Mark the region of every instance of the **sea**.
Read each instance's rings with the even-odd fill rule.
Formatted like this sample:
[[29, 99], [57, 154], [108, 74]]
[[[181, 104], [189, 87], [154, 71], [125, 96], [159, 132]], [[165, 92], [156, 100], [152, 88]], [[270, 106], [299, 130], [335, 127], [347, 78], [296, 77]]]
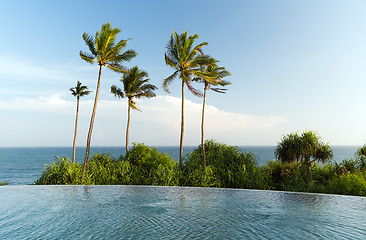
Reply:
[[[72, 158], [72, 147], [2, 147], [0, 150], [0, 182], [7, 181], [8, 185], [32, 185], [40, 177], [45, 165], [49, 164], [55, 160], [55, 157], [65, 157]], [[276, 146], [237, 146], [242, 151], [251, 152], [257, 157], [258, 165], [263, 165], [275, 159], [274, 152]], [[339, 162], [353, 157], [359, 146], [332, 146], [334, 157], [332, 161]], [[91, 147], [91, 154], [96, 153], [106, 153], [117, 159], [121, 154], [125, 154], [125, 147], [117, 147]], [[157, 146], [158, 151], [167, 154], [177, 161], [179, 157], [179, 147], [169, 146]], [[83, 161], [85, 154], [85, 147], [76, 147], [76, 161], [81, 163]], [[198, 147], [185, 146], [183, 150], [184, 154], [188, 154]]]

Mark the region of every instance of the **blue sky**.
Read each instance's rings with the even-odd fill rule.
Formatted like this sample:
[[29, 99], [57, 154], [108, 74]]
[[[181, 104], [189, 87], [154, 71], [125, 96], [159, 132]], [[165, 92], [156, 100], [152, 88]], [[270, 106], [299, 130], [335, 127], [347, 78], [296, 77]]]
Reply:
[[[90, 65], [79, 58], [79, 50], [88, 51], [81, 37], [84, 32], [94, 35], [104, 23], [108, 22], [122, 30], [118, 39], [132, 38], [126, 48], [138, 51], [138, 56], [124, 65], [131, 67], [136, 65], [148, 72], [151, 82], [160, 88], [155, 99], [137, 101], [143, 112], [132, 112], [130, 142], [143, 142], [149, 145], [179, 145], [179, 133], [180, 83], [177, 78], [171, 86], [171, 94], [165, 93], [161, 87], [162, 79], [174, 72], [164, 63], [164, 52], [171, 33], [175, 30], [180, 33], [186, 30], [192, 35], [196, 33], [200, 36], [196, 43], [206, 41], [210, 44], [202, 50], [218, 59], [233, 75], [226, 79], [233, 83], [225, 95], [209, 92], [207, 100], [206, 137], [235, 145], [276, 145], [282, 135], [295, 131], [313, 130], [319, 133], [323, 140], [333, 145], [363, 145], [366, 139], [366, 94], [366, 40], [365, 23], [366, 1], [224, 1], [168, 1], [109, 1], [105, 3], [98, 1], [0, 1], [0, 25], [2, 32], [0, 40], [0, 97], [1, 131], [0, 146], [72, 146], [76, 102], [69, 90], [79, 80], [95, 92], [98, 70], [97, 65]], [[106, 69], [102, 73], [102, 84], [91, 145], [100, 146], [117, 146], [124, 145], [127, 109], [125, 100], [114, 98], [109, 92], [111, 84], [119, 84], [119, 75]], [[201, 99], [187, 93], [185, 145], [198, 145], [200, 140]], [[93, 94], [81, 99], [77, 146], [85, 145], [94, 96]], [[197, 83], [196, 88], [203, 88]]]

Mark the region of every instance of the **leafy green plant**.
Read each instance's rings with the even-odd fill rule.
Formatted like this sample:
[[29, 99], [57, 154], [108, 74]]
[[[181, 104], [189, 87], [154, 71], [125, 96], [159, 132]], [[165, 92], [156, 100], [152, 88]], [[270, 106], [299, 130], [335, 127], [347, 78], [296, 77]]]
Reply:
[[128, 185], [132, 184], [137, 185], [178, 185], [179, 181], [179, 170], [175, 161], [165, 154], [161, 154], [154, 148], [150, 148], [142, 144], [134, 144], [133, 148], [124, 156], [122, 156], [117, 160], [107, 154], [94, 154], [91, 158], [83, 180], [83, 167], [80, 163], [73, 164], [69, 159], [64, 157], [55, 159], [50, 165], [46, 165], [42, 174], [35, 184], [79, 184], [102, 185]]
[[325, 189], [327, 193], [340, 194], [351, 195], [366, 196], [366, 182], [365, 175], [363, 174], [345, 174], [340, 176], [329, 181], [325, 188]]
[[310, 166], [313, 174], [313, 182], [309, 181], [306, 170], [307, 166], [306, 162], [289, 162], [269, 161], [265, 166], [258, 166], [256, 157], [251, 153], [241, 152], [238, 148], [221, 143], [217, 143], [213, 139], [205, 142], [207, 161], [207, 166], [203, 166], [202, 145], [186, 156], [183, 168], [178, 168], [178, 163], [165, 154], [159, 153], [156, 148], [150, 148], [142, 144], [134, 144], [130, 151], [125, 155], [121, 155], [118, 160], [107, 154], [93, 154], [83, 180], [83, 165], [78, 163], [73, 164], [70, 159], [64, 157], [55, 159], [50, 165], [46, 165], [40, 177], [34, 184], [63, 184], [134, 185], [183, 186], [261, 189], [281, 190], [303, 192], [314, 192], [366, 196], [366, 171], [360, 168], [359, 160], [347, 159], [340, 163], [314, 164]]
[[49, 165], [46, 165], [42, 173], [40, 178], [34, 184], [42, 185], [46, 184], [48, 185], [53, 184], [51, 185], [63, 184], [67, 185], [68, 184], [83, 184], [82, 177], [82, 165], [78, 163], [73, 164], [69, 159], [64, 157], [60, 158], [55, 156], [55, 160]]
[[8, 182], [6, 181], [4, 182], [0, 182], [0, 186], [8, 185]]
[[346, 172], [350, 172], [353, 173], [358, 169], [358, 165], [356, 160], [352, 159], [345, 159], [341, 162], [340, 166], [341, 165]]
[[300, 161], [306, 165], [306, 170], [308, 178], [311, 183], [313, 179], [311, 168], [312, 164], [316, 161], [325, 163], [324, 162], [328, 161], [333, 158], [333, 152], [330, 146], [320, 141], [320, 137], [316, 133], [312, 131], [305, 131], [300, 136], [297, 132], [289, 134], [282, 137], [281, 141], [278, 145], [275, 150], [275, 157], [282, 162], [298, 162]]
[[242, 188], [251, 188], [255, 185], [256, 179], [255, 175], [257, 166], [257, 158], [251, 153], [241, 152], [237, 147], [229, 146], [222, 143], [218, 143], [213, 140], [206, 140], [205, 144], [207, 167], [202, 166], [203, 161], [202, 144], [190, 154], [186, 158], [182, 172], [184, 177], [181, 179], [182, 185], [195, 186], [210, 186], [219, 187]]

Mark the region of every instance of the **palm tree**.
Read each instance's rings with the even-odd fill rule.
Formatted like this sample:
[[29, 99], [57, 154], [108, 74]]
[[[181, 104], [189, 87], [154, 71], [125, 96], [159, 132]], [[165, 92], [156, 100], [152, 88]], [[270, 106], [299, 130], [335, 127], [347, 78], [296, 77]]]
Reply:
[[182, 83], [182, 97], [181, 120], [180, 149], [179, 162], [179, 166], [182, 167], [183, 144], [184, 126], [184, 88], [186, 85], [192, 93], [197, 96], [203, 95], [196, 89], [191, 85], [192, 79], [194, 77], [198, 77], [200, 66], [209, 64], [213, 64], [217, 61], [215, 59], [207, 55], [203, 55], [198, 53], [202, 53], [201, 48], [209, 43], [205, 42], [201, 43], [196, 46], [193, 46], [195, 40], [200, 37], [196, 34], [192, 36], [188, 35], [185, 30], [180, 36], [174, 31], [166, 47], [167, 51], [165, 54], [165, 64], [175, 69], [174, 73], [162, 81], [165, 92], [169, 92], [168, 87], [177, 76], [181, 79]]
[[79, 101], [80, 97], [88, 95], [92, 91], [89, 91], [87, 86], [83, 86], [79, 81], [77, 81], [77, 85], [73, 88], [70, 88], [71, 94], [76, 97], [77, 97], [77, 107], [76, 114], [75, 129], [73, 145], [73, 163], [75, 163], [75, 148], [77, 132], [78, 117], [79, 109]]
[[202, 152], [204, 161], [204, 165], [206, 168], [206, 159], [204, 141], [204, 117], [205, 113], [206, 95], [208, 89], [210, 89], [216, 92], [220, 93], [224, 93], [228, 90], [224, 88], [212, 87], [215, 86], [224, 86], [229, 85], [232, 83], [221, 79], [223, 78], [231, 75], [230, 72], [226, 71], [224, 67], [219, 67], [215, 64], [216, 65], [210, 65], [202, 66], [201, 69], [202, 72], [197, 80], [202, 82], [204, 83], [203, 106], [202, 111], [201, 134], [201, 138]]
[[139, 99], [143, 97], [150, 98], [157, 96], [153, 91], [157, 89], [156, 85], [148, 84], [149, 79], [147, 79], [148, 75], [147, 73], [141, 70], [135, 65], [128, 73], [124, 73], [120, 80], [123, 85], [123, 90], [119, 88], [114, 85], [111, 88], [111, 93], [115, 95], [116, 97], [121, 98], [127, 97], [128, 101], [128, 118], [126, 132], [126, 152], [128, 152], [129, 127], [130, 125], [130, 112], [131, 108], [135, 110], [140, 110], [133, 98]]
[[285, 162], [295, 162], [301, 161], [306, 164], [306, 169], [309, 181], [312, 182], [313, 180], [311, 170], [311, 166], [315, 161], [319, 161], [324, 162], [329, 160], [333, 158], [333, 152], [330, 146], [320, 141], [320, 137], [312, 131], [306, 131], [308, 132], [303, 132], [300, 136], [297, 132], [289, 134], [283, 137], [281, 141], [276, 148], [275, 155], [280, 161]]
[[87, 141], [86, 153], [84, 162], [83, 179], [85, 178], [85, 175], [89, 154], [91, 137], [99, 93], [101, 75], [103, 66], [106, 66], [112, 70], [118, 72], [126, 72], [125, 68], [120, 64], [125, 61], [129, 61], [138, 54], [133, 50], [122, 51], [126, 47], [128, 40], [121, 40], [116, 43], [116, 39], [117, 35], [121, 30], [117, 28], [111, 28], [111, 23], [107, 23], [102, 25], [101, 32], [96, 32], [94, 39], [91, 35], [84, 32], [83, 38], [90, 51], [90, 53], [80, 51], [80, 55], [83, 60], [92, 64], [95, 62], [99, 65], [99, 72], [96, 92], [93, 110], [91, 118]]

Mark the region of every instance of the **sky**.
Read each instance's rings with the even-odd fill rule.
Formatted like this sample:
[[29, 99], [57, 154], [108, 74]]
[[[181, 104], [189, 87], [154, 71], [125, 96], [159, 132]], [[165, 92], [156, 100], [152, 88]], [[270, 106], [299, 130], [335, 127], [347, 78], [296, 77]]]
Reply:
[[[138, 66], [149, 74], [150, 82], [158, 87], [156, 98], [136, 100], [142, 111], [131, 111], [130, 142], [144, 143], [151, 146], [179, 146], [180, 129], [181, 84], [179, 79], [175, 79], [168, 94], [161, 86], [163, 80], [175, 71], [165, 64], [164, 57], [167, 43], [173, 30], [200, 35], [195, 43], [208, 42], [203, 51], [220, 61], [219, 65], [225, 67], [232, 75], [225, 79], [231, 82], [226, 95], [208, 91], [205, 121], [205, 138], [237, 146], [254, 145], [275, 145], [288, 133], [312, 130], [318, 133], [322, 140], [332, 145], [364, 145], [366, 138], [366, 30], [366, 1], [347, 1], [328, 0], [318, 1], [263, 0], [259, 1], [239, 0], [220, 1], [216, 0], [160, 1], [141, 0], [121, 1], [25, 1], [1, 0], [0, 28], [2, 32], [0, 40], [0, 113], [0, 147], [23, 146], [72, 146], [75, 120], [76, 102], [69, 89], [79, 81], [94, 91], [88, 96], [81, 98], [77, 142], [77, 146], [85, 146], [98, 75], [98, 66], [89, 64], [80, 58], [79, 51], [89, 51], [81, 36], [85, 32], [94, 36], [104, 23], [110, 22], [112, 26], [121, 29], [118, 40], [131, 38], [126, 49], [134, 49], [139, 55], [129, 62], [123, 64], [128, 67]], [[110, 94], [110, 85], [121, 85], [120, 75], [105, 68], [102, 73], [101, 87], [91, 143], [92, 146], [124, 146], [127, 115], [127, 99], [119, 99]], [[200, 144], [200, 132], [202, 99], [186, 91], [184, 146], [194, 146]], [[203, 89], [202, 85], [196, 83], [195, 88]]]

